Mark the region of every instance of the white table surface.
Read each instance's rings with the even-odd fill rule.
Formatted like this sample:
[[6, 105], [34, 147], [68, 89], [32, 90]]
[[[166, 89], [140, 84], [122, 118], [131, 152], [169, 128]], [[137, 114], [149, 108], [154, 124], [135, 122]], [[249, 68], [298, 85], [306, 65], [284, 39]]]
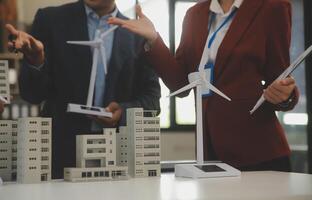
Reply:
[[253, 199], [278, 200], [287, 199], [312, 200], [312, 175], [305, 174], [274, 172], [244, 172], [241, 177], [220, 178], [200, 179], [178, 178], [171, 174], [162, 174], [161, 177], [151, 178], [139, 178], [120, 181], [94, 182], [84, 182], [74, 183], [59, 181], [55, 181], [39, 184], [26, 184], [6, 183], [0, 187], [0, 200], [98, 200], [134, 200], [185, 199], [189, 200], [194, 199], [208, 199], [219, 200], [228, 199], [253, 200]]

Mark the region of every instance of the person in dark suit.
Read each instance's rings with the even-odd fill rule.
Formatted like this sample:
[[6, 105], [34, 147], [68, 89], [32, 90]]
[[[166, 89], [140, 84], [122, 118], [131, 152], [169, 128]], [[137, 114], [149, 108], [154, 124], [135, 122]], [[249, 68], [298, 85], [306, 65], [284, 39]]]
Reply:
[[106, 107], [106, 111], [114, 113], [112, 118], [89, 116], [66, 112], [67, 104], [72, 103], [86, 105], [92, 62], [92, 51], [90, 47], [70, 45], [66, 41], [85, 41], [95, 39], [97, 31], [103, 32], [111, 27], [106, 20], [111, 16], [126, 19], [118, 10], [114, 0], [80, 0], [80, 1], [56, 7], [51, 7], [38, 10], [33, 23], [31, 34], [16, 30], [10, 25], [6, 25], [9, 32], [17, 37], [14, 44], [10, 41], [9, 46], [23, 52], [25, 59], [20, 71], [19, 82], [21, 96], [30, 103], [37, 104], [43, 103], [41, 116], [53, 118], [52, 153], [52, 178], [63, 178], [63, 167], [75, 167], [75, 138], [77, 134], [85, 134], [95, 131], [100, 131], [105, 127], [116, 127], [120, 125], [125, 125], [126, 109], [130, 107], [143, 107], [143, 109], [160, 111], [159, 101], [160, 95], [160, 86], [156, 75], [141, 54], [141, 47], [145, 40], [123, 28], [119, 28], [107, 36], [104, 45], [107, 57], [108, 72], [105, 77], [104, 71], [98, 71], [103, 69], [103, 64], [97, 68], [94, 103], [97, 106]]
[[[297, 103], [299, 94], [294, 79], [290, 77], [279, 81], [274, 81], [290, 62], [289, 52], [291, 33], [291, 6], [289, 1], [285, 0], [207, 0], [197, 4], [188, 10], [184, 19], [181, 41], [175, 57], [172, 56], [157, 33], [151, 21], [138, 9], [139, 20], [126, 20], [111, 18], [108, 23], [119, 25], [145, 37], [148, 41], [145, 46], [146, 53], [150, 62], [168, 87], [173, 91], [180, 88], [188, 83], [188, 74], [197, 70], [203, 53], [203, 48], [209, 48], [208, 58], [205, 62], [214, 66], [213, 74], [214, 78], [212, 83], [231, 98], [231, 103], [214, 94], [203, 99], [204, 148], [205, 160], [222, 160], [242, 170], [275, 170], [290, 171], [290, 149], [286, 139], [284, 131], [274, 112], [291, 110]], [[253, 115], [249, 113], [264, 90], [266, 102]]]

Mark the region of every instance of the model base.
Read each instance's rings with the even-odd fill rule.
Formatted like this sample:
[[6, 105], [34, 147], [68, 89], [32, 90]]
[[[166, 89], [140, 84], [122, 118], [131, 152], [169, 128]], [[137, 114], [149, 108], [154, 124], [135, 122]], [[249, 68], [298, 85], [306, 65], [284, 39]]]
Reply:
[[108, 117], [108, 118], [112, 118], [112, 113], [108, 112], [106, 112], [104, 108], [98, 107], [90, 107], [85, 105], [73, 104], [68, 104], [67, 108], [67, 112], [72, 112], [76, 113], [92, 115]]
[[175, 176], [177, 177], [198, 178], [204, 178], [223, 177], [227, 177], [240, 176], [241, 172], [238, 170], [227, 164], [223, 163], [209, 163], [205, 164], [179, 164], [175, 165]]
[[89, 168], [64, 168], [64, 179], [65, 181], [74, 182], [91, 182], [99, 181], [120, 180], [125, 180], [129, 179], [128, 172], [128, 167], [126, 166], [112, 166], [114, 167], [109, 167]]

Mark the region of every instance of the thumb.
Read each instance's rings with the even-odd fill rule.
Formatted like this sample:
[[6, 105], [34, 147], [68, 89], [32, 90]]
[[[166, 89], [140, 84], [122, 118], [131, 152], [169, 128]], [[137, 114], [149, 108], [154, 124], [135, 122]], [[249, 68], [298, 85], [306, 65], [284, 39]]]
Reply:
[[105, 109], [106, 112], [112, 112], [111, 107], [110, 109], [110, 105], [108, 105]]
[[9, 34], [18, 35], [18, 31], [14, 28], [15, 27], [10, 24], [7, 24], [5, 25], [6, 29], [11, 33]]
[[34, 49], [36, 51], [42, 50], [43, 48], [43, 47], [42, 43], [37, 40], [31, 36], [30, 35], [30, 39], [29, 37], [31, 48]]
[[281, 81], [282, 85], [286, 86], [291, 85], [295, 83], [295, 80], [291, 77], [287, 77], [289, 78], [284, 79]]
[[143, 14], [141, 6], [138, 4], [136, 6], [136, 13], [140, 20], [140, 18], [145, 18], [145, 15]]

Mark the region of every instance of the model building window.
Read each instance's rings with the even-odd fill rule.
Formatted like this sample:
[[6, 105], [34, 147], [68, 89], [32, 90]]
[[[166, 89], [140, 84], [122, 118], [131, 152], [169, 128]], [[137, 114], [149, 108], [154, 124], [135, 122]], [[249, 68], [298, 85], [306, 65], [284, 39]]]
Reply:
[[49, 124], [49, 122], [45, 121], [43, 121], [42, 124], [42, 126], [48, 126]]
[[41, 142], [44, 143], [48, 143], [50, 141], [47, 139], [42, 139]]
[[37, 151], [37, 149], [35, 148], [30, 148], [29, 151]]
[[50, 168], [49, 167], [48, 165], [42, 165], [41, 168], [42, 170], [46, 170]]
[[42, 148], [41, 151], [44, 152], [48, 152], [50, 150], [47, 148]]
[[48, 156], [42, 156], [41, 159], [42, 161], [46, 161], [50, 159], [49, 158]]
[[37, 167], [33, 166], [29, 167], [30, 170], [34, 170], [38, 168]]
[[104, 172], [102, 171], [100, 171], [100, 177], [103, 177], [104, 176]]
[[29, 133], [37, 133], [37, 130], [30, 130]]

